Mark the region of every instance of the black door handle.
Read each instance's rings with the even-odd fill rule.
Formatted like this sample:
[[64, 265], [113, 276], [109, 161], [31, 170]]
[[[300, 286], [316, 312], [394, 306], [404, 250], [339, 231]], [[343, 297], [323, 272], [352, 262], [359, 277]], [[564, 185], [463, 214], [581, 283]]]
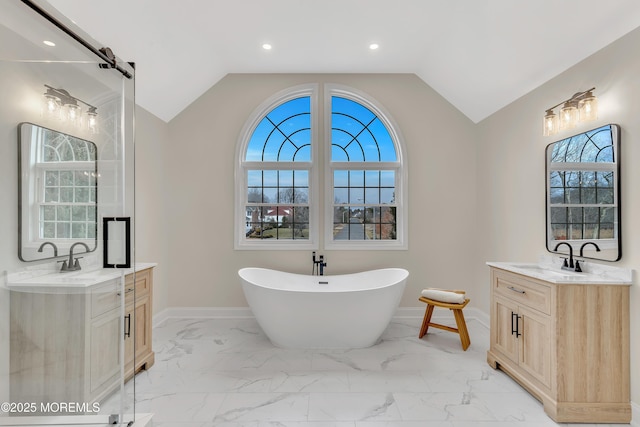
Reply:
[[131, 327], [131, 314], [127, 314], [124, 318], [125, 318], [125, 331], [124, 333], [125, 337], [130, 337]]

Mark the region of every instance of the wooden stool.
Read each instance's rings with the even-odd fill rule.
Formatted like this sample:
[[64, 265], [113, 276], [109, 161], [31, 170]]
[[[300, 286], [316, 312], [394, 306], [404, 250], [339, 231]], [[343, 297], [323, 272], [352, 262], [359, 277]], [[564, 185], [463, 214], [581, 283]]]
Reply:
[[[419, 336], [421, 339], [427, 332], [429, 326], [459, 334], [463, 350], [466, 351], [470, 344], [470, 340], [462, 309], [469, 303], [470, 299], [466, 299], [461, 303], [448, 303], [434, 300], [421, 296], [418, 300], [427, 304], [425, 314]], [[431, 318], [435, 307], [447, 308], [453, 311], [457, 327], [455, 328], [431, 322]]]

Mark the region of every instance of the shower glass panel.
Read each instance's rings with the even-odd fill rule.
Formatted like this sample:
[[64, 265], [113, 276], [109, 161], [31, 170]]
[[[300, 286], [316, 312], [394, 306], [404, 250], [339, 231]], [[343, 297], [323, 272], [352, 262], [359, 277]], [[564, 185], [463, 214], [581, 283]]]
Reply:
[[[0, 194], [0, 344], [0, 426], [27, 425], [126, 425], [135, 420], [133, 361], [135, 325], [135, 291], [126, 293], [125, 282], [131, 283], [132, 270], [103, 269], [102, 217], [129, 217], [134, 225], [134, 175], [133, 150], [134, 78], [128, 78], [20, 1], [3, 2], [0, 18]], [[94, 46], [102, 47], [42, 0], [37, 4]], [[119, 62], [119, 66], [134, 74], [130, 64]], [[135, 253], [132, 229], [131, 254]]]

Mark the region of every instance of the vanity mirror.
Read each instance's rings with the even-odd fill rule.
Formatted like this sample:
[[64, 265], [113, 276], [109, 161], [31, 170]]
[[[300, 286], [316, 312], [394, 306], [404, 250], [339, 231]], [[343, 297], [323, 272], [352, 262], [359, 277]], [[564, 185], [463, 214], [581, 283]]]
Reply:
[[[610, 261], [617, 261], [621, 258], [620, 207], [620, 129], [618, 125], [610, 124], [549, 144], [546, 149], [546, 244], [548, 252], [567, 252], [567, 245], [562, 245], [556, 250], [557, 245], [563, 241], [572, 246], [574, 256]], [[588, 241], [594, 243], [585, 245]]]
[[86, 244], [91, 252], [97, 248], [97, 149], [95, 143], [29, 123], [21, 123], [18, 128], [19, 200], [19, 239], [18, 256], [23, 261], [33, 261], [67, 255], [71, 246], [79, 241]]

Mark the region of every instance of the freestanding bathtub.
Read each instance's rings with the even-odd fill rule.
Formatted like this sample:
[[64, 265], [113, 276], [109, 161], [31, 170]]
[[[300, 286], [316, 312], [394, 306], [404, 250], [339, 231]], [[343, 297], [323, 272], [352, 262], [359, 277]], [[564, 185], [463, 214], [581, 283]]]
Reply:
[[344, 275], [316, 276], [296, 274], [261, 268], [242, 268], [239, 272], [244, 294], [257, 321], [273, 344], [280, 347], [297, 348], [362, 348], [374, 345], [388, 325], [399, 304], [409, 274], [407, 270], [396, 268], [389, 268]]

